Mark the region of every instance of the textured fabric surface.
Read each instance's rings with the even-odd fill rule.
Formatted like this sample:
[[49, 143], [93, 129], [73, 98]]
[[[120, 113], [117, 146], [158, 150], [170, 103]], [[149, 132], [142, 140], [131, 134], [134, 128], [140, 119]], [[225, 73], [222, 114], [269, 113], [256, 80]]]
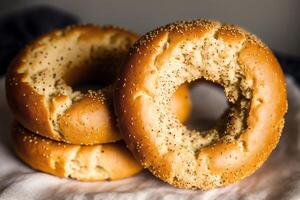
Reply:
[[[147, 199], [151, 200], [158, 199], [226, 199], [230, 200], [235, 199], [299, 199], [300, 197], [300, 92], [293, 80], [289, 77], [287, 80], [288, 90], [289, 110], [286, 116], [286, 124], [279, 145], [262, 167], [252, 175], [238, 183], [222, 188], [211, 190], [206, 192], [177, 189], [162, 182], [155, 178], [149, 172], [144, 171], [133, 177], [118, 181], [85, 183], [67, 179], [59, 178], [46, 174], [32, 170], [16, 158], [11, 148], [10, 131], [10, 125], [13, 120], [6, 103], [4, 91], [4, 80], [0, 80], [0, 108], [1, 112], [0, 119], [0, 200], [19, 199], [25, 200], [44, 199], [136, 199], [142, 200]], [[226, 106], [225, 100], [221, 90], [209, 85], [199, 85], [192, 89], [192, 98], [198, 102], [193, 110], [192, 122], [196, 122], [193, 126], [203, 123], [208, 124], [214, 119], [218, 117], [222, 111]]]

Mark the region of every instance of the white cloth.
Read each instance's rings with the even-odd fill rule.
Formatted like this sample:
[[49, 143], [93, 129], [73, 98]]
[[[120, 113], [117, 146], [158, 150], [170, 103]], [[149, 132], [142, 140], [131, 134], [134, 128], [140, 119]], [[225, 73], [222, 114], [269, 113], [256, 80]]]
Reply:
[[[12, 116], [6, 104], [4, 88], [4, 81], [0, 80], [0, 159], [0, 200], [17, 199], [19, 200], [48, 199], [137, 199], [142, 200], [147, 199], [151, 200], [160, 199], [180, 200], [187, 199], [226, 199], [230, 200], [235, 199], [300, 199], [300, 91], [290, 77], [287, 81], [288, 90], [289, 110], [286, 116], [286, 124], [279, 145], [262, 167], [249, 177], [235, 184], [225, 187], [204, 192], [199, 190], [195, 191], [178, 189], [160, 181], [149, 173], [145, 171], [133, 177], [118, 181], [106, 182], [81, 182], [68, 179], [60, 178], [33, 170], [28, 167], [16, 158], [11, 148], [10, 133], [10, 125], [12, 121]], [[201, 105], [196, 105], [195, 113], [193, 115], [197, 120], [200, 118], [196, 113], [206, 113], [206, 119], [216, 118], [226, 106], [222, 92], [204, 85], [193, 88], [192, 95], [193, 99], [198, 101]]]

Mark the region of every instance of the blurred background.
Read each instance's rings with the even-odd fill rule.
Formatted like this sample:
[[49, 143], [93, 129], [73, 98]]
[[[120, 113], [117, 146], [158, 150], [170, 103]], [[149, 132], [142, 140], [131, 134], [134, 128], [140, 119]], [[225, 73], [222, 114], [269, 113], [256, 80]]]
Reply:
[[300, 39], [299, 35], [300, 27], [300, 1], [298, 0], [236, 0], [186, 0], [182, 1], [160, 0], [150, 0], [146, 1], [130, 0], [40, 0], [0, 0], [0, 17], [10, 12], [36, 5], [48, 5], [60, 8], [80, 18], [82, 22], [86, 22], [100, 24], [112, 24], [122, 26], [141, 34], [146, 32], [158, 26], [178, 20], [183, 20], [199, 18], [209, 18], [238, 24], [259, 36], [266, 43], [273, 49], [279, 52], [291, 55], [300, 56]]

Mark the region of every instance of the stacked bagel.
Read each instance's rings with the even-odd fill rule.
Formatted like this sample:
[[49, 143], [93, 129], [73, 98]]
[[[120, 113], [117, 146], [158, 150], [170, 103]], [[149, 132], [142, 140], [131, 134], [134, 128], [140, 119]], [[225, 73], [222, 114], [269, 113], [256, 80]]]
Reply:
[[[99, 27], [91, 25], [78, 25], [51, 32], [33, 41], [24, 49], [18, 55], [11, 64], [7, 76], [6, 88], [8, 102], [17, 122], [13, 124], [12, 133], [16, 152], [21, 159], [33, 168], [59, 176], [88, 181], [101, 180], [113, 180], [127, 177], [137, 173], [142, 169], [141, 165], [134, 159], [124, 143], [117, 127], [116, 120], [114, 114], [112, 97], [114, 84], [120, 70], [128, 56], [129, 49], [138, 38], [135, 33], [116, 27]], [[184, 85], [177, 90], [170, 104], [170, 108], [181, 121], [186, 120], [189, 114], [190, 106], [187, 86]], [[86, 85], [92, 83], [97, 89], [93, 90]]]
[[[279, 64], [270, 49], [254, 35], [237, 26], [208, 20], [195, 20], [174, 23], [158, 28], [139, 38], [133, 33], [115, 27], [75, 26], [52, 32], [37, 39], [27, 46], [13, 61], [8, 72], [6, 86], [8, 102], [17, 121], [13, 126], [13, 135], [16, 151], [20, 158], [34, 168], [56, 175], [81, 180], [111, 180], [130, 176], [140, 171], [143, 167], [162, 180], [177, 187], [208, 189], [224, 186], [238, 181], [250, 175], [263, 164], [277, 144], [284, 124], [284, 116], [287, 110], [286, 86], [283, 73]], [[203, 131], [191, 130], [183, 124], [189, 116], [191, 105], [186, 84], [200, 79], [209, 81], [222, 87], [228, 100], [228, 108], [212, 129]], [[79, 84], [95, 82], [103, 87], [99, 90], [75, 90]], [[123, 137], [127, 147], [121, 142]], [[133, 154], [134, 159], [126, 148]]]

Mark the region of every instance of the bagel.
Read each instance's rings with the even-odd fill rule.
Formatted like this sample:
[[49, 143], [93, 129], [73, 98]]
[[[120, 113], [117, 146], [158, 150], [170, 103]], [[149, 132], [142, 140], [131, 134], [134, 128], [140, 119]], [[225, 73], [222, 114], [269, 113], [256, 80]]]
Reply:
[[[142, 165], [162, 180], [180, 188], [199, 188], [204, 190], [227, 185], [238, 181], [253, 173], [268, 157], [277, 144], [284, 124], [284, 115], [287, 110], [286, 86], [283, 72], [278, 62], [269, 48], [256, 37], [238, 26], [207, 20], [194, 20], [196, 21], [179, 22], [167, 25], [148, 33], [136, 42], [130, 56], [121, 72], [116, 88], [114, 98], [115, 108], [121, 131], [127, 144], [132, 152]], [[229, 108], [214, 128], [203, 132], [188, 129], [173, 116], [167, 108], [168, 103], [173, 92], [183, 83], [193, 81], [198, 79], [205, 79], [221, 86], [228, 100]]]
[[126, 147], [123, 142], [119, 142], [112, 144], [107, 144], [88, 146], [75, 145], [67, 144], [47, 139], [30, 132], [17, 123], [15, 122], [12, 128], [12, 133], [15, 151], [20, 158], [26, 163], [33, 168], [56, 176], [69, 178], [84, 181], [115, 180], [125, 178], [133, 175], [141, 171], [142, 167], [137, 162]]
[[[113, 111], [112, 98], [113, 83], [116, 79], [119, 70], [128, 55], [129, 47], [139, 38], [136, 34], [114, 27], [99, 27], [92, 25], [77, 25], [54, 31], [38, 38], [32, 42], [23, 50], [19, 54], [10, 65], [7, 75], [6, 84], [7, 101], [16, 119], [26, 128], [33, 132], [54, 140], [68, 143], [89, 145], [94, 144], [114, 142], [120, 140], [121, 137], [117, 128]], [[181, 106], [185, 105], [187, 107], [173, 107], [175, 114], [178, 110], [178, 119], [185, 120], [190, 110], [188, 92], [185, 86], [181, 91], [185, 96], [174, 95], [178, 102], [185, 101], [176, 105]], [[109, 85], [100, 90], [79, 91], [73, 88], [76, 84], [95, 82], [100, 85]], [[185, 110], [180, 112], [181, 108]]]

